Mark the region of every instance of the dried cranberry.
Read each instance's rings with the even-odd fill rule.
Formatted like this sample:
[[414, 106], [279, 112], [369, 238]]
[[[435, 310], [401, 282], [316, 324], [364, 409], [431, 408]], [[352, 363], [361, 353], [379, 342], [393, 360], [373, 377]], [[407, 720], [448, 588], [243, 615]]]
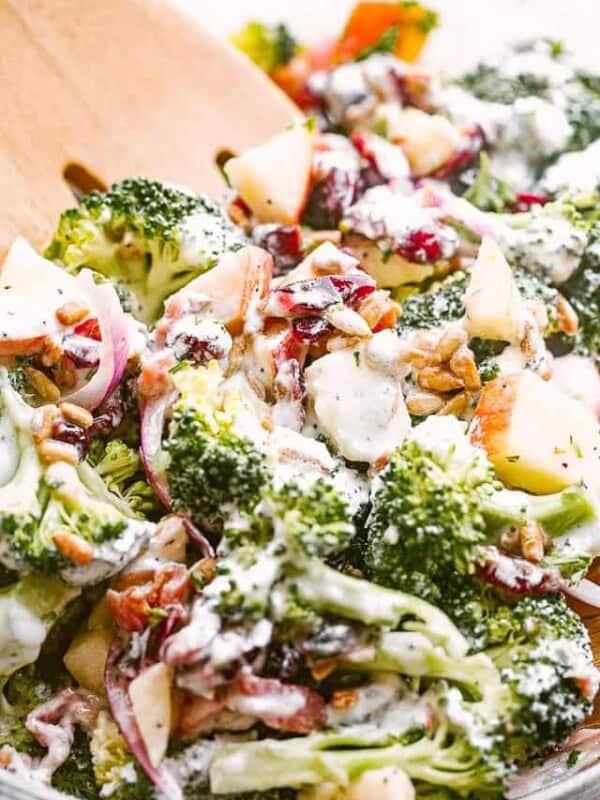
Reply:
[[89, 318], [75, 326], [74, 331], [75, 334], [98, 341], [101, 341], [101, 333], [99, 323], [96, 318]]
[[315, 316], [323, 312], [332, 305], [341, 302], [340, 295], [329, 276], [294, 283], [275, 289], [270, 292], [265, 311], [268, 315], [287, 318], [306, 316]]
[[90, 438], [90, 429], [85, 429], [59, 418], [54, 424], [52, 430], [52, 438], [76, 447], [80, 458], [84, 458], [89, 448]]
[[275, 270], [275, 274], [284, 274], [297, 265], [304, 257], [302, 235], [300, 225], [260, 225], [253, 230], [253, 237], [257, 245], [267, 250], [273, 257]]
[[512, 213], [526, 212], [534, 205], [544, 205], [550, 200], [549, 196], [532, 193], [522, 192], [517, 194], [516, 201], [511, 208]]
[[405, 238], [397, 244], [396, 250], [402, 257], [411, 262], [432, 262], [438, 260], [442, 254], [442, 246], [439, 238], [436, 232], [424, 229], [409, 231]]
[[77, 368], [92, 368], [97, 367], [100, 361], [100, 352], [99, 345], [96, 340], [76, 334], [65, 336], [62, 343], [63, 351], [72, 361]]
[[362, 299], [376, 290], [376, 282], [372, 277], [365, 273], [355, 273], [357, 274], [333, 275], [329, 277], [332, 283], [340, 294], [343, 302], [351, 306], [358, 305]]
[[332, 327], [325, 319], [318, 317], [304, 317], [293, 321], [293, 328], [294, 336], [301, 342], [307, 344], [311, 344], [316, 342], [324, 335], [332, 331]]
[[200, 324], [172, 336], [167, 336], [167, 344], [171, 348], [177, 360], [181, 361], [187, 359], [199, 364], [205, 364], [214, 359], [219, 360], [225, 358], [231, 349], [231, 338], [225, 328], [212, 323]]
[[476, 562], [477, 575], [484, 581], [493, 585], [503, 592], [514, 595], [545, 593], [560, 589], [562, 582], [559, 574], [553, 570], [543, 568], [523, 559], [514, 557], [501, 553], [494, 547], [487, 547], [485, 557]]
[[481, 127], [477, 125], [473, 125], [463, 131], [463, 136], [459, 147], [456, 152], [449, 160], [433, 173], [432, 177], [439, 179], [445, 179], [454, 174], [462, 171], [472, 162], [482, 149], [485, 143], [485, 137]]
[[337, 227], [347, 211], [360, 196], [360, 177], [358, 173], [353, 173], [334, 167], [325, 177], [315, 183], [311, 190], [304, 210], [302, 219], [303, 223], [317, 229], [331, 229]]

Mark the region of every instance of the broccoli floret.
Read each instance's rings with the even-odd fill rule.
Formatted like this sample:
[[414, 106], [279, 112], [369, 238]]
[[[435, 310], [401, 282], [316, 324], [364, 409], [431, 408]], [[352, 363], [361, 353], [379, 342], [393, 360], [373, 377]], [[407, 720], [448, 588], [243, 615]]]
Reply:
[[600, 231], [593, 230], [590, 243], [586, 249], [577, 269], [566, 282], [561, 285], [561, 292], [567, 299], [577, 314], [579, 322], [579, 328], [574, 337], [561, 336], [562, 344], [577, 354], [593, 357], [600, 364], [600, 262], [598, 244], [600, 240]]
[[151, 322], [160, 315], [165, 298], [214, 265], [221, 254], [239, 247], [244, 243], [244, 236], [230, 221], [221, 209], [207, 198], [177, 187], [142, 178], [133, 178], [117, 183], [104, 193], [96, 191], [84, 197], [78, 207], [63, 212], [56, 232], [46, 251], [46, 256], [58, 262], [72, 273], [87, 267], [127, 287], [134, 315], [146, 322]]
[[285, 25], [281, 24], [270, 26], [258, 21], [250, 21], [238, 32], [231, 37], [232, 43], [262, 69], [267, 73], [271, 73], [278, 67], [289, 63], [298, 50], [298, 44]]
[[90, 748], [90, 741], [87, 733], [77, 726], [75, 730], [73, 742], [69, 755], [65, 761], [54, 773], [52, 779], [52, 787], [64, 793], [85, 800], [100, 800], [101, 795], [95, 777]]
[[482, 545], [496, 543], [504, 532], [521, 527], [526, 521], [537, 521], [551, 538], [557, 537], [581, 523], [594, 519], [594, 510], [582, 487], [571, 487], [557, 494], [536, 497], [502, 488], [495, 480], [493, 470], [482, 451], [471, 446], [464, 434], [464, 427], [457, 419], [431, 417], [416, 428], [399, 449], [395, 451], [374, 485], [371, 512], [366, 525], [365, 561], [369, 576], [378, 583], [402, 589], [436, 601], [437, 589], [454, 573], [465, 575], [473, 572]]
[[246, 412], [243, 399], [239, 394], [224, 395], [220, 388], [223, 375], [215, 361], [207, 367], [186, 367], [175, 374], [174, 379], [182, 395], [173, 408], [172, 418], [163, 447], [167, 454], [166, 472], [175, 510], [184, 512], [208, 529], [217, 532], [221, 530], [224, 519], [231, 512], [251, 507], [258, 499], [260, 491], [267, 481], [268, 472], [264, 463], [264, 455], [256, 444], [243, 432], [238, 431], [236, 423]]
[[430, 329], [437, 328], [462, 318], [465, 312], [463, 298], [469, 282], [468, 273], [460, 271], [449, 276], [442, 281], [432, 284], [426, 292], [419, 294], [413, 294], [403, 301], [401, 307], [401, 312], [397, 327], [399, 333], [420, 329]]
[[480, 164], [479, 169], [471, 185], [464, 195], [465, 199], [482, 210], [499, 213], [511, 207], [516, 202], [516, 194], [513, 188], [505, 181], [493, 175], [491, 171], [489, 155], [483, 150], [480, 155]]
[[[9, 457], [14, 463], [14, 474], [0, 489], [0, 562], [10, 569], [22, 572], [58, 573], [67, 580], [76, 583], [97, 582], [119, 570], [129, 558], [133, 558], [149, 534], [152, 524], [138, 519], [125, 501], [111, 493], [99, 476], [88, 465], [82, 464], [78, 469], [64, 461], [42, 466], [36, 450], [32, 430], [34, 412], [12, 388], [5, 371], [0, 376], [1, 423], [5, 428]], [[93, 569], [86, 573], [89, 561], [78, 565], [69, 559], [57, 546], [56, 536], [71, 534], [94, 546]], [[107, 550], [115, 540], [128, 546], [112, 554]]]
[[155, 493], [146, 479], [140, 456], [138, 451], [130, 447], [123, 441], [118, 438], [107, 442], [96, 440], [97, 446], [91, 449], [88, 460], [111, 492], [125, 501], [132, 512], [141, 517], [156, 517], [159, 511], [159, 506]]
[[548, 80], [542, 76], [531, 74], [505, 75], [499, 67], [490, 64], [480, 63], [471, 71], [462, 76], [457, 83], [480, 100], [510, 105], [520, 98], [543, 95], [549, 87]]
[[[211, 787], [215, 793], [268, 789], [272, 787], [293, 785], [316, 786], [325, 782], [347, 785], [366, 771], [391, 766], [405, 771], [411, 779], [424, 781], [431, 785], [454, 789], [463, 797], [477, 791], [488, 798], [500, 798], [502, 794], [502, 780], [507, 771], [506, 763], [497, 758], [492, 741], [483, 732], [480, 739], [476, 740], [477, 721], [456, 689], [450, 689], [444, 684], [434, 684], [426, 695], [432, 715], [428, 728], [415, 726], [401, 735], [376, 724], [357, 725], [285, 740], [266, 739], [261, 741], [222, 745], [215, 754], [209, 770]], [[468, 731], [469, 721], [475, 726]], [[411, 697], [409, 693], [405, 700], [410, 703]], [[457, 719], [461, 712], [463, 721]]]

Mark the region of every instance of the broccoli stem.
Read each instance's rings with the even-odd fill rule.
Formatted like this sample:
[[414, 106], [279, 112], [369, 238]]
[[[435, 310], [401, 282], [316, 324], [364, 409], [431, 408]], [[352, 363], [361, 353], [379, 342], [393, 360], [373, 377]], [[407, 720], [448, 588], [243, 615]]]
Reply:
[[306, 603], [320, 611], [336, 614], [371, 625], [395, 629], [403, 622], [405, 629], [420, 632], [434, 643], [443, 647], [450, 657], [462, 657], [468, 650], [467, 642], [444, 613], [428, 603], [406, 593], [385, 588], [364, 580], [345, 575], [329, 567], [316, 559], [304, 559], [297, 567], [301, 572], [292, 578], [294, 589]]
[[569, 487], [560, 492], [547, 495], [533, 496], [521, 491], [503, 490], [484, 498], [482, 509], [489, 531], [497, 534], [498, 538], [503, 531], [511, 527], [519, 527], [528, 521], [538, 522], [549, 537], [554, 538], [595, 517], [594, 507], [585, 488], [580, 485]]
[[477, 756], [465, 759], [464, 745], [460, 740], [456, 746], [444, 747], [444, 739], [447, 732], [444, 725], [433, 738], [423, 737], [410, 744], [390, 743], [390, 735], [372, 725], [359, 725], [343, 731], [336, 731], [283, 740], [266, 740], [225, 745], [217, 751], [210, 767], [211, 791], [217, 794], [231, 792], [258, 791], [274, 787], [312, 785], [327, 781], [346, 785], [365, 771], [394, 765], [403, 770], [413, 779], [425, 780], [435, 785], [452, 787], [460, 791], [469, 791], [481, 785], [482, 778]]

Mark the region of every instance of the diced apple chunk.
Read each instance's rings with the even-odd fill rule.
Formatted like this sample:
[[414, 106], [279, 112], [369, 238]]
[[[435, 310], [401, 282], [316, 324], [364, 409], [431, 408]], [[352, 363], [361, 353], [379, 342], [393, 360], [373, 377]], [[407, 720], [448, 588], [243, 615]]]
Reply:
[[172, 703], [171, 699], [172, 669], [164, 663], [160, 662], [142, 671], [131, 683], [129, 687], [129, 694], [135, 718], [147, 751], [150, 760], [153, 766], [158, 766], [166, 754], [172, 722]]
[[299, 221], [307, 198], [311, 175], [315, 133], [312, 127], [306, 124], [297, 124], [237, 157], [230, 159], [225, 166], [225, 172], [232, 185], [238, 192], [259, 222], [279, 222], [283, 224], [294, 224]]
[[392, 452], [403, 440], [410, 428], [410, 418], [404, 402], [400, 379], [393, 372], [373, 367], [374, 359], [367, 358], [366, 350], [370, 351], [378, 345], [379, 337], [386, 336], [388, 332], [381, 332], [359, 350], [342, 350], [325, 355], [312, 364], [305, 372], [307, 391], [320, 427], [324, 433], [335, 445], [343, 456], [352, 461], [373, 463]]
[[203, 315], [222, 322], [233, 336], [241, 333], [246, 318], [253, 305], [259, 302], [266, 296], [269, 288], [273, 267], [272, 257], [266, 251], [250, 245], [235, 252], [227, 253], [221, 257], [218, 264], [211, 270], [201, 275], [166, 302], [167, 314], [170, 306], [179, 302], [179, 296], [194, 294], [206, 295], [210, 299], [210, 303], [203, 311]]
[[500, 479], [508, 485], [541, 494], [559, 491], [582, 480], [594, 491], [598, 491], [600, 440], [595, 416], [579, 402], [571, 398], [530, 371], [521, 371], [492, 380], [484, 388], [475, 412], [471, 430], [471, 441], [476, 445], [484, 448]]
[[106, 660], [115, 635], [115, 625], [105, 600], [103, 598], [94, 608], [88, 618], [86, 628], [76, 635], [69, 646], [64, 656], [64, 664], [69, 672], [81, 686], [101, 696], [104, 694], [104, 675]]
[[526, 308], [515, 281], [513, 273], [498, 244], [490, 237], [484, 237], [476, 260], [472, 268], [470, 281], [464, 297], [467, 331], [471, 337], [517, 343], [522, 339], [526, 314]]
[[461, 134], [446, 117], [426, 113], [416, 108], [406, 108], [389, 120], [387, 137], [402, 147], [410, 165], [412, 177], [421, 177], [430, 174], [447, 162], [459, 150]]
[[356, 255], [362, 266], [375, 280], [379, 288], [391, 288], [407, 284], [420, 283], [434, 274], [434, 266], [430, 263], [412, 262], [395, 253], [386, 254], [378, 247], [376, 242], [362, 236], [350, 234], [344, 237], [344, 244]]

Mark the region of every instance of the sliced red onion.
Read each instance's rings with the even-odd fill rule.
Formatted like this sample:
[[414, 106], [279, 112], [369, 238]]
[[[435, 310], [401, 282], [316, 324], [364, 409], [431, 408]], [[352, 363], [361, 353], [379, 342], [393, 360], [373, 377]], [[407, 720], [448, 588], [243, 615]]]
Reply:
[[600, 608], [600, 585], [588, 579], [584, 579], [576, 586], [566, 586], [562, 589], [567, 595], [579, 601], [596, 608]]
[[98, 368], [89, 382], [68, 396], [69, 400], [90, 410], [96, 409], [109, 396], [120, 381], [125, 371], [129, 353], [129, 341], [130, 327], [113, 286], [108, 282], [96, 283], [90, 270], [83, 270], [76, 278], [80, 289], [87, 299], [97, 318], [101, 334], [102, 348]]
[[129, 694], [129, 686], [132, 679], [124, 674], [119, 667], [119, 661], [123, 654], [125, 649], [123, 640], [117, 636], [113, 642], [107, 658], [104, 676], [104, 685], [111, 714], [118, 726], [131, 752], [147, 776], [157, 789], [164, 794], [167, 800], [183, 800], [183, 794], [174, 777], [162, 766], [154, 767], [151, 762], [134, 714]]
[[172, 500], [162, 462], [163, 452], [161, 443], [166, 412], [176, 397], [176, 392], [171, 392], [144, 402], [141, 411], [140, 450], [141, 457], [148, 479], [164, 506], [170, 508]]
[[201, 531], [194, 525], [190, 519], [183, 514], [177, 514], [176, 516], [180, 519], [190, 539], [197, 545], [204, 557], [211, 558], [215, 556], [214, 548]]

